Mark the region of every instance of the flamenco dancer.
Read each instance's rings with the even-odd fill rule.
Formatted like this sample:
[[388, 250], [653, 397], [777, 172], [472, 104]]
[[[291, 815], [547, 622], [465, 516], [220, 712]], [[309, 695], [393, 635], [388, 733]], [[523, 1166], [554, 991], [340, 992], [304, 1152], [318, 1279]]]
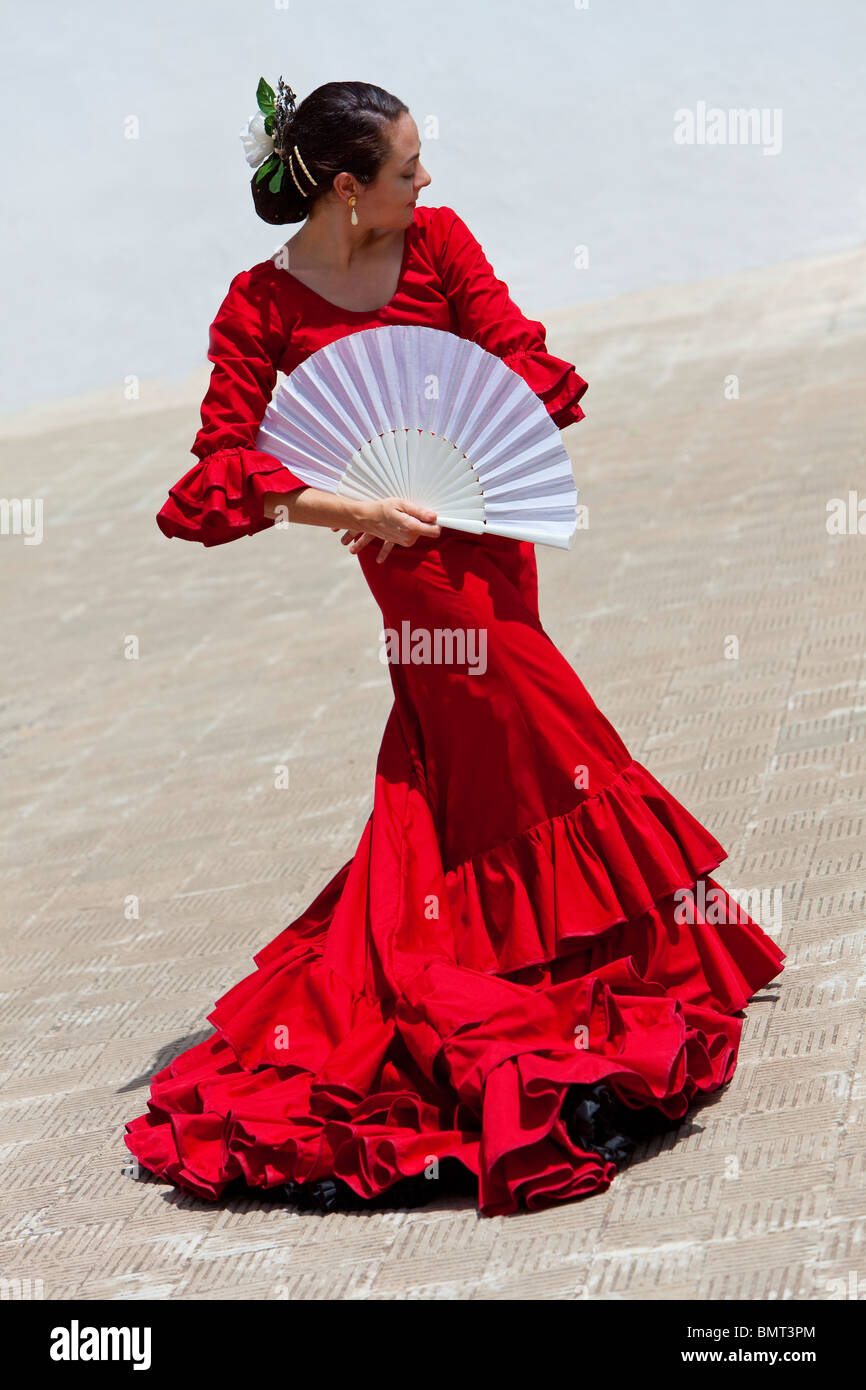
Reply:
[[420, 162], [419, 132], [405, 104], [377, 86], [356, 82], [325, 83], [299, 104], [281, 77], [276, 95], [262, 78], [258, 112], [243, 135], [256, 211], [268, 223], [304, 225], [274, 256], [234, 276], [210, 330], [211, 377], [192, 451], [198, 461], [174, 486], [156, 519], [163, 534], [212, 546], [255, 534], [283, 519], [341, 531], [390, 629], [473, 629], [486, 636], [486, 665], [389, 663], [394, 698], [377, 761], [372, 808], [356, 851], [305, 910], [254, 957], [257, 968], [220, 998], [209, 1018], [214, 1031], [153, 1076], [147, 1113], [125, 1124], [124, 1142], [145, 1168], [206, 1201], [244, 1186], [296, 1206], [323, 1209], [423, 1203], [459, 1189], [472, 1193], [482, 1216], [536, 1209], [605, 1190], [642, 1136], [678, 1126], [695, 1100], [728, 1084], [735, 1070], [744, 1005], [783, 969], [784, 954], [709, 875], [727, 855], [719, 843], [630, 753], [539, 622], [535, 548], [527, 541], [454, 531], [405, 499], [359, 502], [307, 486], [253, 441], [278, 377], [342, 335], [382, 325], [419, 324], [454, 333], [500, 357], [529, 384], [559, 428], [580, 420], [586, 383], [570, 364], [547, 353], [545, 326], [522, 315], [463, 220], [449, 207], [415, 206], [430, 177]]

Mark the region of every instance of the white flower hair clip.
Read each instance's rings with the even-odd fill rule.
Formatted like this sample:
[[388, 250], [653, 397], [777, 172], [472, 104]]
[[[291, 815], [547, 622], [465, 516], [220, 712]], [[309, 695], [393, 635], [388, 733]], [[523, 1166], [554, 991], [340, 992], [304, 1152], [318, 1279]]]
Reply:
[[281, 127], [295, 113], [296, 95], [280, 76], [277, 95], [262, 76], [257, 87], [257, 111], [251, 116], [247, 125], [240, 133], [246, 160], [251, 167], [260, 167], [256, 176], [257, 183], [270, 174], [268, 186], [271, 193], [279, 192], [285, 167], [275, 143], [274, 133], [276, 121], [279, 115]]

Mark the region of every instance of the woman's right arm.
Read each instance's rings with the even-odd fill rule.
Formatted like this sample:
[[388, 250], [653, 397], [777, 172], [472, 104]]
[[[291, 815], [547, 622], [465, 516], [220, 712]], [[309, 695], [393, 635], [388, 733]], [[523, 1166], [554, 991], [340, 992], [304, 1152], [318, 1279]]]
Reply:
[[411, 545], [420, 534], [439, 535], [433, 512], [396, 499], [371, 502], [351, 499], [307, 486], [277, 458], [254, 447], [258, 429], [276, 383], [278, 363], [285, 349], [285, 327], [280, 316], [273, 276], [277, 271], [268, 261], [235, 276], [210, 328], [208, 358], [213, 363], [210, 382], [201, 407], [201, 426], [190, 450], [200, 461], [173, 486], [156, 520], [163, 534], [214, 546], [272, 527], [277, 519], [327, 526], [354, 536], [353, 551], [377, 536], [383, 540], [382, 559], [394, 544]]
[[274, 524], [263, 514], [263, 496], [275, 491], [288, 493], [306, 486], [275, 457], [254, 448], [259, 425], [276, 383], [277, 365], [285, 348], [285, 332], [268, 263], [262, 263], [234, 276], [209, 331], [208, 360], [213, 364], [209, 385], [201, 406], [201, 424], [190, 450], [199, 461], [169, 490], [168, 498], [156, 518], [163, 534], [212, 546], [254, 534]]

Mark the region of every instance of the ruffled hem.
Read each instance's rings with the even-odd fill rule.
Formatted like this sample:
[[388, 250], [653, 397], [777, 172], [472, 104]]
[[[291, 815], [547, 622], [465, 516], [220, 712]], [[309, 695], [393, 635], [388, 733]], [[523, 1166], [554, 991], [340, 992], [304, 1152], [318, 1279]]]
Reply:
[[219, 450], [200, 461], [170, 489], [168, 499], [156, 517], [159, 528], [166, 537], [197, 541], [206, 546], [219, 545], [241, 537], [255, 534], [274, 525], [274, 521], [263, 514], [263, 499], [268, 492], [287, 493], [306, 485], [272, 455], [253, 449], [234, 447]]
[[587, 797], [574, 808], [450, 869], [445, 875], [454, 923], [457, 960], [473, 970], [500, 974], [547, 962], [615, 925], [640, 917], [657, 901], [718, 866], [727, 857], [722, 845], [639, 763], [633, 760], [606, 787]]
[[556, 425], [561, 428], [583, 419], [586, 415], [578, 402], [588, 388], [588, 383], [579, 375], [571, 364], [550, 354], [545, 349], [517, 349], [501, 359], [522, 377], [542, 402]]
[[[673, 998], [661, 982], [641, 975], [632, 957], [621, 957], [574, 981], [534, 988], [462, 970], [440, 960], [426, 965], [391, 1011], [359, 1003], [359, 1018], [316, 1071], [297, 1065], [240, 1067], [234, 1018], [153, 1078], [148, 1113], [126, 1124], [125, 1144], [146, 1168], [204, 1199], [215, 1200], [236, 1179], [252, 1189], [338, 1177], [362, 1198], [373, 1198], [405, 1177], [430, 1176], [433, 1199], [439, 1162], [455, 1158], [478, 1179], [478, 1204], [481, 1215], [507, 1214], [591, 1194], [610, 1186], [617, 1166], [572, 1142], [561, 1114], [570, 1086], [605, 1082], [627, 1107], [653, 1106], [670, 1119], [682, 1118], [695, 1098], [727, 1084], [734, 1072], [742, 1021], [717, 1009]], [[764, 945], [760, 969], [754, 959], [746, 988], [750, 994], [780, 971], [783, 954]], [[742, 970], [734, 950], [730, 966]]]
[[[428, 1175], [433, 1199], [440, 1162], [454, 1158], [477, 1178], [480, 1214], [504, 1214], [589, 1195], [610, 1186], [617, 1165], [573, 1142], [563, 1116], [570, 1087], [605, 1083], [623, 1105], [681, 1119], [695, 1098], [727, 1084], [735, 1069], [742, 1019], [732, 1016], [783, 967], [784, 954], [711, 878], [706, 881], [727, 925], [719, 928], [702, 915], [695, 868], [725, 852], [639, 764], [632, 763], [614, 784], [575, 809], [460, 866], [450, 875], [449, 891], [464, 928], [454, 941], [443, 925], [440, 955], [405, 959], [397, 993], [388, 998], [361, 991], [322, 959], [353, 861], [343, 866], [303, 915], [255, 957], [258, 969], [224, 995], [208, 1018], [216, 1032], [155, 1075], [146, 1114], [126, 1124], [125, 1144], [145, 1167], [204, 1199], [215, 1200], [235, 1180], [255, 1189], [338, 1177], [363, 1199], [376, 1197], [402, 1179]], [[465, 964], [496, 945], [490, 922], [502, 922], [537, 946], [546, 941], [552, 957], [509, 978]], [[691, 891], [686, 915], [676, 889]], [[464, 959], [447, 958], [456, 941]]]

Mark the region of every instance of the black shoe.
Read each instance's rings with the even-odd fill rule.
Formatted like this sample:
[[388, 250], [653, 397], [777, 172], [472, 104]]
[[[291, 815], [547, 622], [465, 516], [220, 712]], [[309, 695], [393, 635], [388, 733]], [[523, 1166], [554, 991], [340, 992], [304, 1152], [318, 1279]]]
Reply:
[[599, 1154], [602, 1158], [619, 1166], [631, 1157], [639, 1140], [677, 1128], [681, 1119], [671, 1119], [653, 1105], [637, 1108], [626, 1106], [604, 1082], [591, 1086], [575, 1085], [569, 1086], [562, 1108], [562, 1115], [569, 1137], [577, 1146]]
[[283, 1185], [286, 1200], [300, 1211], [316, 1211], [327, 1213], [332, 1211], [352, 1209], [358, 1200], [357, 1194], [346, 1184], [339, 1180], [331, 1178], [325, 1178], [311, 1182], [301, 1183], [291, 1181]]
[[352, 1211], [413, 1208], [427, 1205], [438, 1198], [458, 1195], [477, 1196], [478, 1179], [460, 1161], [444, 1159], [440, 1164], [440, 1178], [428, 1180], [423, 1173], [399, 1179], [381, 1193], [371, 1198], [360, 1197], [349, 1185], [340, 1179], [326, 1178], [304, 1183], [291, 1181], [281, 1186], [286, 1200], [300, 1211]]
[[579, 1147], [587, 1151], [596, 1153], [606, 1161], [619, 1165], [627, 1160], [634, 1148], [634, 1144], [613, 1122], [613, 1117], [610, 1093], [604, 1085], [589, 1086], [573, 1085], [568, 1088], [561, 1112], [569, 1138]]

